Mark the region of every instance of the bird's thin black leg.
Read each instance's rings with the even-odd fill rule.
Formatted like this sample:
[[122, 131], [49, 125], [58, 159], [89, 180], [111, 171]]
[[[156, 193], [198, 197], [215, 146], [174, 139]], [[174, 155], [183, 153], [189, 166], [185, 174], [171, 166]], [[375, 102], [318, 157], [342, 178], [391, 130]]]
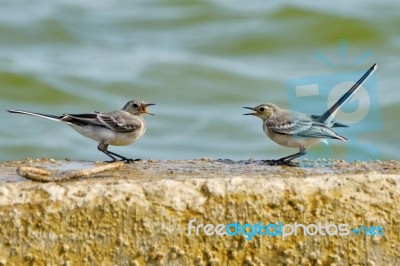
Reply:
[[97, 145], [98, 150], [102, 152], [111, 158], [113, 160], [110, 162], [114, 162], [118, 160], [114, 157], [114, 155], [113, 157], [107, 149], [108, 145], [106, 144], [99, 143], [98, 147]]
[[300, 151], [297, 153], [281, 158], [275, 161], [278, 163], [283, 164], [290, 164], [291, 161], [306, 154], [307, 153], [306, 148], [302, 147], [300, 147]]
[[109, 145], [100, 143], [97, 148], [102, 152], [109, 156], [113, 160], [110, 162], [114, 162], [117, 161], [117, 158], [113, 157], [115, 156], [121, 159], [122, 161], [129, 162], [139, 161], [141, 159], [130, 159], [113, 152], [112, 152], [107, 149]]
[[128, 162], [141, 161], [141, 159], [129, 159], [125, 157], [115, 153], [108, 150], [107, 151], [107, 152], [122, 159], [124, 161]]

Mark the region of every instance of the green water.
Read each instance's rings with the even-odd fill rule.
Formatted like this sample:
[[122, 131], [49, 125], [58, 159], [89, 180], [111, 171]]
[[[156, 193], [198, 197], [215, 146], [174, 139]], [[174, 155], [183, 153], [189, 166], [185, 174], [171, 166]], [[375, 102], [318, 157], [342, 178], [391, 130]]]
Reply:
[[[362, 120], [359, 128], [337, 130], [343, 135], [358, 136], [349, 143], [332, 142], [330, 146], [317, 145], [309, 150], [308, 158], [332, 157], [338, 159], [400, 159], [399, 151], [398, 122], [400, 92], [397, 87], [399, 70], [398, 57], [400, 53], [400, 5], [398, 1], [344, 1], [321, 4], [311, 1], [276, 3], [229, 1], [110, 1], [33, 1], [28, 7], [26, 1], [0, 1], [0, 109], [20, 109], [55, 114], [96, 111], [109, 111], [120, 108], [130, 99], [139, 99], [158, 104], [150, 109], [157, 116], [145, 117], [148, 131], [143, 138], [133, 145], [126, 147], [111, 147], [113, 151], [132, 157], [162, 159], [185, 159], [203, 157], [239, 159], [270, 159], [294, 153], [295, 149], [280, 147], [265, 137], [259, 119], [243, 116], [242, 106], [253, 106], [266, 102], [273, 102], [283, 107], [289, 107], [288, 100], [287, 81], [293, 78], [353, 72], [361, 73], [377, 62], [379, 66], [376, 77], [379, 96], [371, 100], [379, 102], [380, 125]], [[106, 156], [97, 151], [95, 142], [81, 136], [63, 124], [32, 117], [11, 114], [0, 111], [0, 160], [13, 160], [29, 157], [71, 158], [78, 160], [105, 160]], [[314, 113], [318, 114], [326, 111], [317, 109]]]

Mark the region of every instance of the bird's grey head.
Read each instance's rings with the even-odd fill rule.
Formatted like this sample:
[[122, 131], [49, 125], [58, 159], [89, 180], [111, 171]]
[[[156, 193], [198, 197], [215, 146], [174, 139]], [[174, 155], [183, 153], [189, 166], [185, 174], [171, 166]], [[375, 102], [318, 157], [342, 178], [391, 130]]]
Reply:
[[244, 107], [242, 108], [248, 109], [254, 111], [253, 113], [247, 113], [243, 115], [253, 115], [258, 117], [264, 120], [268, 119], [271, 115], [279, 111], [280, 109], [279, 107], [273, 104], [269, 103], [265, 104], [262, 104], [255, 107]]
[[127, 102], [125, 106], [121, 109], [128, 112], [134, 115], [138, 115], [147, 114], [153, 115], [152, 113], [148, 112], [147, 107], [149, 106], [156, 105], [154, 104], [149, 104], [143, 101], [137, 100], [132, 100], [128, 102]]

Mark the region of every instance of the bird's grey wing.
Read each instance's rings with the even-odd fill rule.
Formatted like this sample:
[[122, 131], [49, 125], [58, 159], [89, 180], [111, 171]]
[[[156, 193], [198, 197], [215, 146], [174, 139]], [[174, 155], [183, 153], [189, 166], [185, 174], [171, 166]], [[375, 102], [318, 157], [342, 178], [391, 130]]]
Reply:
[[324, 138], [333, 139], [348, 140], [344, 137], [339, 135], [330, 128], [325, 125], [325, 124], [317, 122], [313, 122], [311, 127], [303, 131], [296, 134], [296, 136], [302, 137], [315, 138]]
[[312, 119], [308, 116], [304, 114], [296, 112], [292, 112], [286, 110], [281, 112], [273, 114], [266, 122], [266, 126], [271, 130], [276, 133], [288, 135], [297, 135], [302, 132], [310, 129], [313, 123]]
[[140, 119], [130, 114], [124, 112], [118, 111], [117, 112], [107, 113], [101, 113], [97, 114], [98, 116], [98, 120], [100, 121], [110, 129], [116, 132], [127, 133], [137, 131], [142, 125]]
[[291, 111], [286, 111], [278, 113], [267, 120], [267, 127], [276, 133], [288, 135], [296, 137], [313, 138], [322, 138], [335, 139], [348, 140], [341, 136], [336, 133], [330, 128], [325, 125], [325, 124], [314, 121], [311, 117], [305, 114], [300, 113]]
[[98, 114], [100, 113], [92, 112], [94, 113], [76, 114], [64, 114], [61, 120], [65, 122], [79, 126], [85, 126], [92, 125], [104, 127], [108, 127], [98, 119]]
[[132, 132], [140, 128], [141, 124], [139, 119], [129, 114], [122, 111], [116, 111], [108, 113], [101, 113], [95, 111], [95, 112], [83, 114], [65, 114], [61, 120], [68, 123], [80, 126], [97, 126], [106, 128], [116, 132]]

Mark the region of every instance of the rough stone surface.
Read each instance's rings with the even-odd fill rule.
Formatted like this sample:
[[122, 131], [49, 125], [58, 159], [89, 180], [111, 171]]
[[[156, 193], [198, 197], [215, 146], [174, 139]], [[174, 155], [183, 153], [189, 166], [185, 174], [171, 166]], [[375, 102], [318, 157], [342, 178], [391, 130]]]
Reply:
[[[210, 160], [206, 159], [179, 161], [144, 161], [126, 165], [121, 170], [103, 173], [91, 178], [59, 183], [40, 183], [26, 180], [16, 175], [16, 167], [20, 165], [46, 167], [52, 169], [80, 169], [90, 167], [94, 163], [58, 161], [43, 159], [0, 163], [0, 265], [270, 265], [400, 265], [400, 163], [395, 161], [375, 162], [302, 161], [298, 167], [278, 166], [268, 166], [259, 161]], [[207, 236], [203, 232], [197, 237], [194, 230], [188, 236], [188, 221], [196, 218], [195, 224], [229, 224], [237, 221], [241, 223], [297, 223], [310, 224], [319, 222], [336, 224], [345, 223], [354, 226], [367, 226], [378, 225], [384, 228], [384, 236], [351, 235], [347, 236], [288, 236], [284, 241], [281, 237], [263, 236], [259, 235], [248, 241], [245, 236]]]

